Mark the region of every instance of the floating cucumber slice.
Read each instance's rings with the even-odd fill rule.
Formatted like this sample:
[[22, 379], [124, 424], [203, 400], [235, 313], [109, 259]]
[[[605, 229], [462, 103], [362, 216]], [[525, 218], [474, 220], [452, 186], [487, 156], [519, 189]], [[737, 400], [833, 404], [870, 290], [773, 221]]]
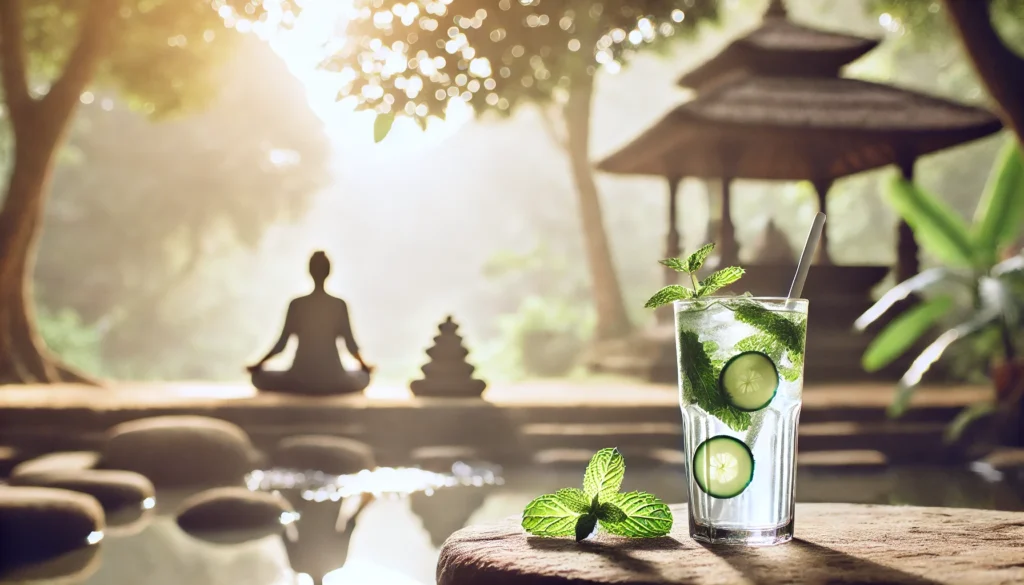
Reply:
[[749, 412], [756, 411], [766, 407], [773, 400], [779, 385], [779, 373], [772, 359], [764, 353], [757, 351], [749, 351], [738, 354], [727, 362], [723, 368], [719, 377], [719, 387], [725, 398], [730, 404], [741, 410]]
[[752, 453], [745, 443], [731, 436], [720, 435], [710, 438], [699, 445], [694, 454], [692, 469], [694, 479], [702, 491], [715, 498], [726, 499], [737, 496], [745, 490], [753, 479], [754, 463]]

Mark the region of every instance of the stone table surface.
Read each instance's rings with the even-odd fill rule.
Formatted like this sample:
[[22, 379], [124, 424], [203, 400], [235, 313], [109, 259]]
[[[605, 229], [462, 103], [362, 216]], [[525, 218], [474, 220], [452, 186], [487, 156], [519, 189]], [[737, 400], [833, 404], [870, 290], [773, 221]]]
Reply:
[[672, 506], [675, 522], [671, 536], [657, 539], [626, 539], [603, 534], [577, 545], [571, 538], [539, 538], [526, 535], [515, 518], [496, 525], [466, 527], [450, 537], [441, 550], [437, 568], [438, 585], [568, 585], [609, 584], [626, 585], [825, 584], [959, 585], [1024, 583], [1024, 513], [969, 509], [835, 504], [797, 504], [795, 540], [786, 544], [767, 548], [706, 547], [688, 538], [686, 505]]

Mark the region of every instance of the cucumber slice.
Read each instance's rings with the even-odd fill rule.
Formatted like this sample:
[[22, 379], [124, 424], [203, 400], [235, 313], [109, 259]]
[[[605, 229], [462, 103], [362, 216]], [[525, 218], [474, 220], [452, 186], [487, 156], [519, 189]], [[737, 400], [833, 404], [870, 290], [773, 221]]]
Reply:
[[700, 489], [712, 497], [723, 499], [732, 498], [741, 494], [752, 481], [754, 469], [753, 455], [746, 444], [731, 436], [720, 435], [710, 438], [699, 445], [695, 451], [692, 466], [693, 477]]
[[733, 406], [742, 411], [751, 412], [767, 407], [775, 396], [779, 385], [779, 374], [776, 366], [769, 356], [759, 351], [747, 351], [739, 354], [730, 359], [723, 368], [719, 377], [719, 387], [726, 400]]

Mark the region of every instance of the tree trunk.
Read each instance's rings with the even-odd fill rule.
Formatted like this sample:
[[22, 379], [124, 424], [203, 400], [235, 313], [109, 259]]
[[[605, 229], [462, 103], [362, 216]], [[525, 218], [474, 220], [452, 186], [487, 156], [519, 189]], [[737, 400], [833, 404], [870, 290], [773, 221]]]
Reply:
[[32, 291], [32, 276], [36, 248], [43, 218], [44, 201], [56, 152], [64, 134], [62, 124], [56, 126], [50, 110], [40, 107], [35, 112], [44, 123], [26, 125], [37, 130], [33, 133], [16, 134], [14, 163], [0, 215], [0, 383], [50, 383], [63, 381], [88, 382], [87, 378], [61, 363], [46, 350], [36, 328]]
[[1024, 59], [1004, 43], [993, 26], [989, 2], [981, 0], [944, 0], [946, 10], [977, 72], [988, 92], [998, 105], [1007, 128], [1015, 133], [1019, 142], [1024, 146]]
[[564, 112], [567, 144], [573, 178], [577, 191], [580, 216], [597, 317], [596, 339], [601, 340], [613, 339], [624, 336], [631, 328], [611, 256], [607, 235], [603, 221], [599, 196], [594, 179], [589, 153], [590, 120], [593, 91], [593, 77], [581, 73], [573, 80]]

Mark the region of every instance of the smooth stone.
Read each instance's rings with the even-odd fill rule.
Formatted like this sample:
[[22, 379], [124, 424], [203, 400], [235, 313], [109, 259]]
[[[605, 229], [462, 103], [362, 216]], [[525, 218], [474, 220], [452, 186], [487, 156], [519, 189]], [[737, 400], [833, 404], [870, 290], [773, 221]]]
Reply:
[[364, 470], [371, 470], [376, 467], [374, 454], [370, 445], [348, 438], [325, 435], [299, 435], [286, 438], [280, 441], [270, 458], [271, 466], [302, 471], [319, 471], [329, 475], [343, 475], [354, 474]]
[[280, 495], [263, 492], [254, 492], [242, 487], [223, 487], [208, 490], [195, 495], [184, 502], [176, 519], [178, 526], [189, 535], [204, 541], [220, 544], [236, 544], [260, 539], [267, 536], [280, 534], [295, 522], [296, 516], [291, 505]]
[[180, 488], [190, 486], [202, 486], [207, 487], [241, 485], [246, 474], [252, 470], [255, 452], [247, 434], [238, 426], [223, 420], [198, 416], [162, 416], [140, 419], [117, 425], [108, 431], [108, 439], [99, 463], [100, 468], [132, 471], [144, 475], [158, 488]]
[[93, 469], [99, 460], [99, 453], [91, 451], [76, 451], [74, 452], [58, 452], [46, 454], [20, 463], [11, 470], [10, 477], [15, 478], [21, 475], [31, 475], [44, 473], [78, 471]]
[[[38, 565], [57, 561], [62, 557], [94, 546], [102, 537], [105, 524], [103, 509], [98, 501], [90, 495], [54, 488], [0, 486], [0, 576], [13, 571], [32, 570]], [[58, 568], [58, 572], [71, 570], [60, 563], [55, 563], [65, 568]], [[70, 563], [76, 567], [81, 563]], [[77, 557], [87, 555], [71, 555]]]
[[756, 548], [702, 545], [689, 538], [686, 505], [672, 506], [675, 522], [671, 536], [653, 539], [629, 539], [602, 534], [578, 544], [571, 538], [538, 538], [525, 534], [517, 517], [492, 526], [475, 526], [458, 531], [449, 538], [441, 550], [437, 568], [437, 585], [721, 585], [747, 583], [780, 584], [990, 585], [1024, 582], [1024, 513], [971, 509], [908, 507], [847, 504], [797, 504], [795, 540], [775, 547]]
[[477, 450], [468, 447], [456, 446], [440, 446], [430, 446], [417, 448], [411, 454], [411, 459], [416, 465], [425, 470], [437, 473], [451, 473], [455, 463], [460, 462], [465, 463], [480, 459]]
[[25, 459], [22, 455], [16, 448], [4, 445], [0, 445], [0, 478], [4, 478], [9, 476], [14, 467], [21, 463]]
[[482, 507], [491, 490], [483, 487], [471, 486], [457, 486], [441, 488], [429, 495], [423, 491], [410, 494], [410, 509], [422, 521], [424, 529], [428, 532], [433, 547], [441, 547], [445, 540], [455, 532], [464, 527], [475, 511]]
[[56, 471], [29, 473], [23, 473], [11, 478], [10, 484], [16, 486], [44, 487], [62, 489], [88, 494], [96, 499], [103, 508], [108, 526], [122, 526], [133, 523], [140, 518], [145, 510], [152, 509], [155, 505], [155, 496], [153, 484], [145, 477], [135, 472], [111, 470], [87, 470], [77, 471]]

